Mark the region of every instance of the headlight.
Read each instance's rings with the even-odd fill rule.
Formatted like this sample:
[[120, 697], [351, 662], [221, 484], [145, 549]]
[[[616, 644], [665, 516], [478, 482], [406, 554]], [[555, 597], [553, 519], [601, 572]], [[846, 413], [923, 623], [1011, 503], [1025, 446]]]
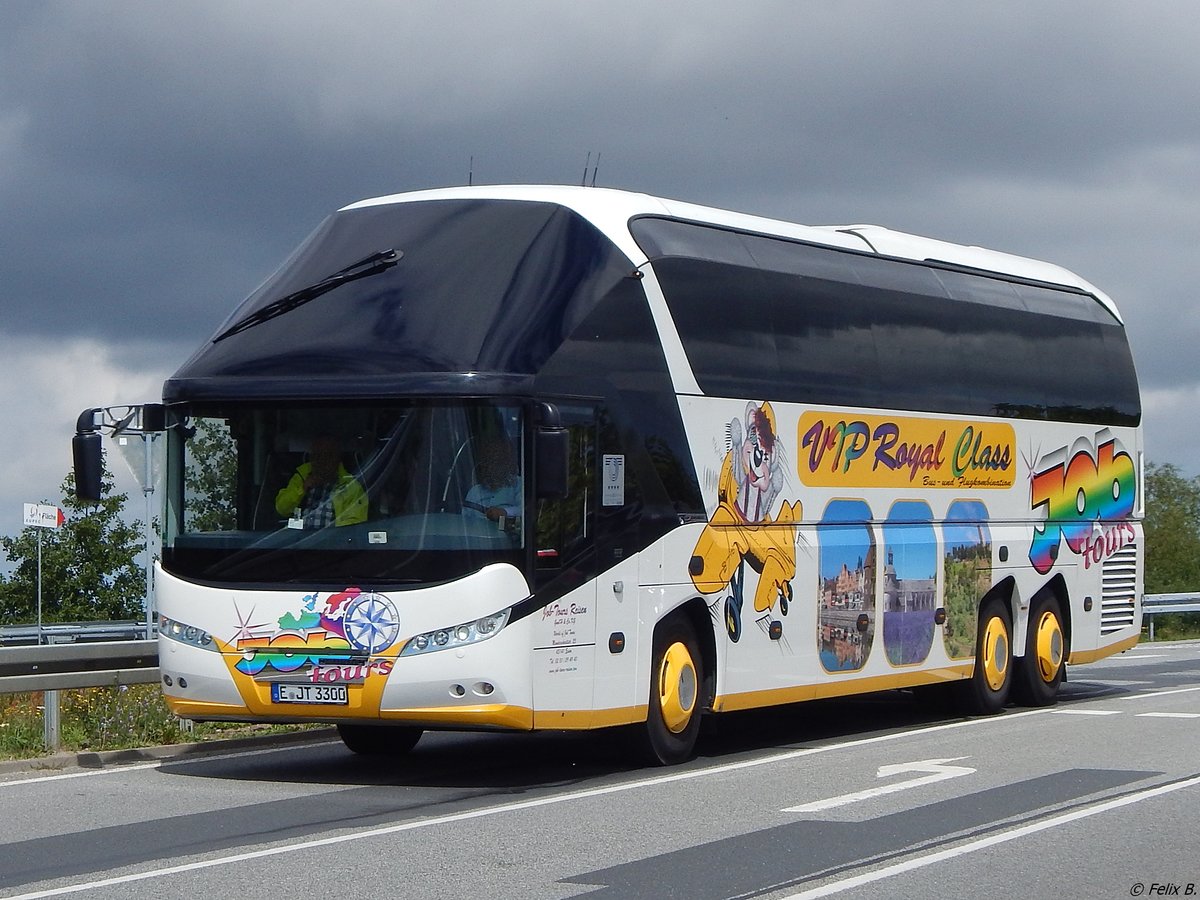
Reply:
[[177, 620], [171, 619], [160, 614], [158, 625], [159, 636], [203, 649], [214, 651], [219, 650], [211, 636], [205, 631]]
[[464, 646], [486, 640], [496, 635], [507, 623], [511, 609], [506, 609], [498, 613], [449, 628], [443, 628], [417, 635], [408, 640], [401, 652], [400, 656], [410, 656]]

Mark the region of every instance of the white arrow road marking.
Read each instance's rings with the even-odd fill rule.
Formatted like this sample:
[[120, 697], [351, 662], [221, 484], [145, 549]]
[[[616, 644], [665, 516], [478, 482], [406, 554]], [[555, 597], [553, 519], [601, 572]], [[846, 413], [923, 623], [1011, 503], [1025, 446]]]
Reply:
[[783, 812], [806, 813], [824, 810], [854, 803], [884, 795], [974, 773], [977, 769], [946, 764], [969, 757], [934, 759], [882, 766], [878, 770], [876, 778], [884, 778], [910, 772], [924, 772], [929, 774], [908, 780], [783, 809]]

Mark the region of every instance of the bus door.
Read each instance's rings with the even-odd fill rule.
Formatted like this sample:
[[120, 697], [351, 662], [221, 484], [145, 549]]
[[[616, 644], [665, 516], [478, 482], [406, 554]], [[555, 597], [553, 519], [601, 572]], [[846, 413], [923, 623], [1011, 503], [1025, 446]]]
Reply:
[[562, 425], [568, 429], [570, 440], [568, 487], [566, 497], [538, 498], [534, 535], [534, 590], [550, 598], [542, 609], [534, 613], [533, 669], [535, 728], [582, 728], [591, 726], [596, 638], [597, 551], [596, 534], [597, 471], [595, 410], [587, 406], [558, 406]]
[[649, 644], [642, 645], [640, 623], [645, 620], [647, 640], [660, 613], [661, 594], [640, 589], [639, 530], [642, 501], [637, 483], [616, 429], [602, 415], [599, 422], [596, 461], [599, 485], [596, 503], [596, 632], [594, 690], [595, 726], [625, 724], [644, 719], [644, 710], [648, 697], [648, 671], [638, 677], [638, 663], [641, 656], [648, 670]]

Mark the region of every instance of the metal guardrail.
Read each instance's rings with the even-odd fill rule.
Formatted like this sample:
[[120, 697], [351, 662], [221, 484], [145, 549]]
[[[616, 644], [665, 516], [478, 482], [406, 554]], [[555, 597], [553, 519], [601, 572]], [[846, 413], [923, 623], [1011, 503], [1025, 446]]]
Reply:
[[[102, 641], [78, 640], [78, 631], [74, 640], [0, 648], [0, 693], [43, 692], [44, 744], [49, 751], [60, 747], [60, 690], [134, 684], [156, 683], [159, 679], [157, 639]], [[82, 631], [92, 637], [106, 632], [105, 626], [121, 626], [127, 623], [91, 623]], [[32, 626], [35, 638], [48, 639], [46, 627]], [[60, 638], [68, 632], [59, 631]], [[24, 631], [20, 628], [5, 631]]]
[[1200, 595], [1192, 593], [1169, 593], [1163, 594], [1144, 595], [1142, 602], [1144, 621], [1148, 624], [1150, 642], [1155, 639], [1154, 630], [1154, 617], [1161, 614], [1189, 613], [1200, 612]]
[[59, 643], [5, 648], [0, 654], [0, 693], [69, 689], [112, 685], [154, 683], [159, 679], [157, 639], [84, 643]]
[[145, 621], [124, 620], [124, 621], [44, 623], [40, 626], [32, 624], [0, 627], [0, 650], [7, 647], [43, 644], [84, 643], [147, 639]]

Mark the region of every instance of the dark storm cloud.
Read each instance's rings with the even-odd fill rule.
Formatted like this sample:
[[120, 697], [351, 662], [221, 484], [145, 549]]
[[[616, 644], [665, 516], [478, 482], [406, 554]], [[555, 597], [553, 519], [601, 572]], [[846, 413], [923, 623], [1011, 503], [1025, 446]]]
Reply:
[[7, 216], [0, 237], [12, 251], [4, 274], [17, 307], [5, 326], [14, 330], [201, 335], [328, 211], [362, 196], [463, 181], [473, 154], [479, 180], [572, 181], [581, 170], [585, 151], [604, 150], [600, 182], [788, 217], [885, 218], [898, 227], [942, 226], [943, 189], [957, 179], [1095, 181], [1147, 143], [1195, 142], [1197, 121], [1177, 110], [1194, 107], [1197, 80], [1185, 40], [1192, 35], [1171, 7], [1092, 4], [1085, 18], [1066, 5], [1015, 4], [974, 7], [966, 20], [956, 4], [856, 4], [850, 11], [822, 4], [764, 3], [731, 13], [723, 6], [667, 5], [622, 16], [620, 6], [584, 13], [562, 5], [358, 4], [349, 11], [320, 4], [124, 4], [113, 6], [42, 4], [7, 8], [0, 67], [0, 127], [9, 173], [2, 186]]

